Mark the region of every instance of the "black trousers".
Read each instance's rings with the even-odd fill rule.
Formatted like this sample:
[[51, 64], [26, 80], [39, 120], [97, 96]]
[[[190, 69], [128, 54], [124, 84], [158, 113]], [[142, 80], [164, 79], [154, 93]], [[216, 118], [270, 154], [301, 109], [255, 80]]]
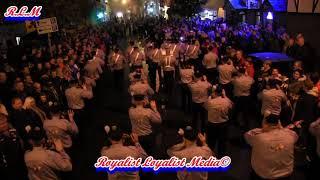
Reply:
[[233, 100], [233, 85], [230, 83], [232, 82], [225, 84], [221, 84], [222, 88], [225, 90], [226, 94], [229, 99]]
[[208, 82], [210, 82], [212, 84], [216, 84], [217, 82], [217, 72], [216, 68], [209, 68], [211, 69], [206, 69], [205, 72], [206, 77], [207, 75]]
[[249, 106], [252, 104], [252, 100], [250, 96], [239, 96], [241, 97], [236, 97], [234, 98], [235, 106], [233, 116], [234, 119], [236, 124], [240, 126], [243, 130], [249, 130], [252, 123], [249, 122], [249, 115], [253, 113], [250, 113], [250, 109], [252, 112], [252, 106]]
[[163, 81], [165, 88], [165, 92], [169, 95], [167, 96], [171, 96], [173, 91], [174, 81], [174, 71], [164, 71], [164, 81], [163, 79], [164, 83]]
[[141, 146], [145, 151], [148, 155], [153, 156], [154, 150], [153, 152], [155, 145], [155, 136], [152, 132], [151, 134], [143, 136], [139, 136], [139, 138], [138, 136], [139, 142]]
[[193, 59], [189, 59], [189, 60], [194, 67], [195, 69], [195, 71], [200, 71], [201, 69], [201, 65], [202, 67], [201, 61], [197, 58], [195, 59], [191, 58]]
[[114, 85], [117, 90], [122, 90], [124, 78], [124, 70], [122, 69], [118, 70], [114, 70]]
[[[211, 149], [216, 151], [218, 156], [220, 158], [224, 156], [225, 156], [226, 150], [227, 135], [228, 131], [228, 127], [229, 123], [228, 122], [218, 123], [212, 123], [208, 122], [207, 131], [208, 145]], [[218, 150], [216, 150], [216, 145], [217, 145]]]
[[203, 108], [203, 103], [197, 103], [193, 102], [192, 105], [192, 112], [193, 116], [192, 121], [192, 127], [196, 129], [197, 131], [202, 133], [206, 132], [206, 111], [204, 107]]
[[155, 91], [156, 87], [156, 78], [157, 72], [160, 79], [161, 75], [161, 73], [160, 75], [161, 70], [159, 65], [157, 64], [159, 63], [151, 62], [153, 61], [149, 62], [149, 73], [150, 85]]
[[186, 113], [190, 113], [191, 111], [192, 100], [192, 96], [189, 88], [187, 84], [180, 84], [181, 94], [181, 102], [182, 110]]
[[[254, 169], [251, 174], [251, 180], [268, 180], [270, 179], [266, 179], [261, 177], [254, 172]], [[292, 175], [290, 175], [290, 176], [278, 178], [275, 180], [292, 180]]]
[[86, 109], [73, 109], [74, 113], [74, 120], [75, 122], [78, 127], [79, 133], [79, 141], [80, 143], [82, 139], [83, 140], [85, 133], [86, 129], [87, 130], [89, 120], [88, 122], [88, 115], [86, 111], [84, 110]]
[[319, 169], [320, 165], [320, 158], [318, 157], [316, 158], [311, 161], [307, 170], [307, 178], [306, 178], [307, 180], [320, 179]]

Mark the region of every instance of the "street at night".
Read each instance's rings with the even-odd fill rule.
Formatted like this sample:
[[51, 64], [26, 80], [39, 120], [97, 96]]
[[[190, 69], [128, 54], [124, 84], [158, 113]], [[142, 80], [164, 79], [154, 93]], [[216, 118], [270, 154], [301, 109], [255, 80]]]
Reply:
[[158, 180], [162, 179], [173, 180], [314, 180], [319, 179], [320, 151], [320, 0], [301, 1], [297, 0], [67, 0], [22, 1], [11, 0], [1, 2], [0, 35], [0, 179], [7, 180]]

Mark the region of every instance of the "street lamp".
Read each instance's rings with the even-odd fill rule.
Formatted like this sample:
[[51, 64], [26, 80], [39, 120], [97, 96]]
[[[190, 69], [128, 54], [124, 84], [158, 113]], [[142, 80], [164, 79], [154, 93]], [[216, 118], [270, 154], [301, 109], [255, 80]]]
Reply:
[[123, 13], [121, 12], [117, 12], [116, 15], [116, 17], [121, 18], [123, 17]]
[[122, 2], [120, 2], [124, 5], [127, 4], [127, 0], [122, 0]]
[[98, 19], [102, 19], [104, 16], [105, 15], [101, 12], [100, 11], [97, 15]]
[[170, 17], [168, 15], [167, 12], [170, 7], [165, 5], [163, 8], [164, 14], [164, 18], [167, 19]]
[[268, 12], [267, 15], [266, 19], [267, 18], [269, 20], [273, 20], [273, 16], [272, 12]]

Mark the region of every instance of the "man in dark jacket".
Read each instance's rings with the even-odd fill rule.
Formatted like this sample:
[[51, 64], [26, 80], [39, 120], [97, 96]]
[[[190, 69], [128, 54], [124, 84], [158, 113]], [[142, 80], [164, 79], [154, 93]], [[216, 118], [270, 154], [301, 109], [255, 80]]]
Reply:
[[27, 179], [27, 173], [23, 158], [23, 151], [22, 142], [16, 130], [17, 129], [12, 128], [8, 122], [7, 120], [7, 116], [3, 114], [0, 114], [0, 155], [1, 153], [0, 160], [0, 165], [1, 179], [19, 179], [23, 180]]
[[308, 45], [310, 44], [305, 43], [305, 40], [303, 35], [302, 34], [298, 34], [296, 38], [296, 43], [297, 45], [295, 49], [295, 54], [294, 58], [301, 61], [305, 64], [306, 70], [309, 71], [313, 70], [313, 67], [315, 62], [312, 62], [313, 55], [312, 48]]
[[312, 75], [311, 76], [312, 82], [309, 78], [306, 82], [306, 86], [305, 84], [307, 90], [301, 94], [297, 102], [295, 109], [294, 121], [304, 120], [303, 121], [302, 125], [301, 138], [301, 142], [303, 147], [304, 145], [307, 149], [307, 154], [310, 160], [312, 161], [317, 158], [316, 149], [316, 141], [315, 137], [310, 134], [309, 130], [310, 124], [316, 120], [319, 114], [318, 101], [318, 94], [314, 85], [313, 81], [318, 81], [315, 79], [319, 79], [319, 77], [317, 78]]
[[22, 101], [20, 98], [16, 97], [17, 98], [13, 98], [12, 103], [12, 107], [13, 109], [9, 117], [10, 117], [10, 121], [14, 128], [16, 128], [21, 137], [24, 141], [25, 142], [27, 142], [27, 137], [26, 139], [27, 132], [26, 128], [27, 129], [31, 127], [40, 126], [38, 127], [43, 127], [42, 122], [37, 120], [36, 118], [32, 118], [32, 115], [27, 111], [21, 107], [23, 106]]

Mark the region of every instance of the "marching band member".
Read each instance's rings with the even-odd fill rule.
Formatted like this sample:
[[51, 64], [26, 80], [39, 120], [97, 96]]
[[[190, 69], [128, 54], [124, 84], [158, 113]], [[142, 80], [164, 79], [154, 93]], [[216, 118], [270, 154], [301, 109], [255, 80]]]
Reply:
[[229, 119], [233, 105], [232, 101], [225, 95], [224, 91], [221, 87], [217, 86], [219, 87], [214, 86], [212, 89], [213, 92], [204, 105], [204, 106], [207, 111], [208, 120], [207, 133], [208, 143], [210, 148], [213, 149], [217, 143], [218, 148], [217, 153], [219, 157], [223, 157], [226, 152], [226, 140], [227, 142], [226, 136], [228, 128], [229, 123]]
[[110, 68], [113, 73], [114, 77], [114, 84], [116, 88], [117, 89], [121, 90], [122, 88], [122, 83], [124, 79], [124, 72], [125, 58], [120, 52], [119, 48], [115, 48], [115, 49], [110, 58], [109, 59], [109, 64]]
[[129, 88], [129, 93], [132, 95], [141, 94], [139, 95], [152, 96], [154, 93], [154, 91], [145, 80], [141, 80], [141, 75], [139, 74], [134, 75], [135, 81], [133, 81]]
[[[187, 126], [184, 130], [180, 129], [179, 131], [179, 135], [183, 136], [183, 142], [179, 144], [173, 146], [167, 150], [168, 155], [172, 157], [174, 156], [178, 158], [186, 158], [188, 163], [189, 162], [190, 162], [192, 158], [196, 157], [196, 156], [205, 158], [203, 159], [208, 159], [209, 157], [213, 155], [213, 153], [206, 143], [206, 139], [205, 136], [200, 133], [198, 134], [196, 130], [190, 126]], [[180, 180], [207, 180], [208, 178], [208, 172], [198, 172], [194, 171], [190, 172], [186, 171], [178, 171], [177, 174], [177, 178]], [[197, 144], [197, 138], [200, 142], [201, 144], [199, 147]]]
[[194, 78], [195, 76], [195, 81], [189, 84], [190, 92], [191, 90], [192, 100], [192, 114], [193, 112], [192, 124], [193, 128], [202, 132], [205, 132], [206, 126], [206, 113], [204, 108], [203, 105], [207, 100], [208, 99], [208, 95], [209, 89], [213, 86], [207, 81], [206, 76], [202, 76], [201, 72], [196, 72]]
[[148, 155], [152, 155], [153, 154], [153, 150], [155, 143], [155, 134], [152, 129], [152, 124], [160, 124], [162, 121], [161, 116], [157, 109], [157, 107], [155, 101], [151, 101], [150, 104], [150, 108], [145, 107], [146, 103], [144, 95], [134, 95], [133, 98], [133, 104], [134, 106], [129, 109], [129, 116], [131, 123], [132, 129], [132, 133], [133, 133], [137, 134], [139, 141], [141, 145], [147, 153]]
[[197, 45], [195, 40], [192, 40], [192, 43], [188, 45], [187, 44], [186, 51], [186, 60], [188, 60], [192, 62], [196, 70], [197, 68], [197, 71], [200, 67], [200, 63], [198, 61], [200, 51], [200, 47]]
[[185, 62], [180, 63], [180, 70], [179, 68], [181, 83], [180, 82], [181, 90], [181, 95], [182, 103], [181, 101], [183, 111], [187, 112], [191, 112], [191, 101], [192, 103], [191, 94], [188, 85], [193, 82], [194, 70], [193, 66], [190, 65], [190, 63], [183, 61]]
[[166, 90], [166, 92], [170, 95], [172, 95], [172, 92], [174, 84], [175, 71], [175, 67], [177, 64], [176, 57], [171, 53], [173, 53], [170, 48], [167, 48], [166, 50], [165, 48], [166, 54], [165, 56], [162, 56], [161, 63], [161, 65], [163, 73], [163, 79]]
[[127, 49], [125, 54], [126, 58], [126, 59], [130, 59], [132, 54], [134, 50], [134, 41], [130, 41], [129, 43], [129, 47]]
[[[112, 160], [118, 160], [125, 159], [130, 156], [131, 157], [135, 159], [141, 158], [145, 159], [147, 155], [141, 146], [140, 146], [137, 135], [133, 134], [131, 134], [131, 136], [123, 134], [122, 130], [119, 127], [115, 126], [105, 126], [105, 130], [108, 135], [109, 139], [111, 143], [111, 146], [104, 146], [101, 151], [101, 156], [105, 156]], [[138, 171], [133, 171], [129, 172], [124, 172], [108, 173], [108, 179], [111, 180], [117, 180], [121, 179], [126, 180], [138, 180], [140, 179]], [[129, 144], [125, 144], [128, 143], [125, 141], [130, 141]]]
[[252, 146], [251, 164], [254, 171], [254, 179], [279, 179], [283, 178], [288, 180], [292, 174], [294, 166], [294, 146], [298, 139], [297, 134], [293, 131], [287, 128], [283, 128], [279, 120], [279, 116], [274, 114], [270, 114], [264, 120], [261, 128], [254, 129], [249, 131], [245, 134], [245, 138], [248, 144]]
[[144, 53], [139, 50], [138, 46], [134, 46], [133, 51], [130, 57], [130, 63], [131, 67], [135, 68], [142, 67], [143, 63], [144, 60], [145, 62], [145, 57]]
[[35, 128], [29, 131], [28, 135], [30, 140], [29, 141], [32, 146], [32, 150], [25, 153], [25, 161], [28, 171], [28, 176], [30, 180], [49, 179], [59, 179], [57, 172], [67, 172], [72, 170], [72, 164], [70, 158], [64, 150], [62, 141], [58, 139], [53, 139], [53, 143], [55, 151], [47, 149], [45, 146], [45, 134], [39, 127], [35, 127]]
[[149, 72], [150, 84], [153, 89], [156, 90], [157, 78], [159, 81], [159, 78], [161, 74], [161, 70], [160, 63], [162, 55], [161, 56], [161, 51], [159, 45], [153, 45], [151, 50], [150, 51], [149, 57], [151, 61], [150, 60], [149, 67]]

